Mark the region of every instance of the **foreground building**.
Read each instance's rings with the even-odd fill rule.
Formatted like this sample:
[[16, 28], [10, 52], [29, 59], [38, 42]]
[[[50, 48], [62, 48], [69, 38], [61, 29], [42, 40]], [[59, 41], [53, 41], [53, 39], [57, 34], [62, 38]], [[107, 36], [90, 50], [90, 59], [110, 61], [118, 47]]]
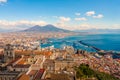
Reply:
[[13, 71], [11, 72], [0, 72], [0, 80], [17, 80], [18, 76], [19, 78], [21, 74], [22, 73]]

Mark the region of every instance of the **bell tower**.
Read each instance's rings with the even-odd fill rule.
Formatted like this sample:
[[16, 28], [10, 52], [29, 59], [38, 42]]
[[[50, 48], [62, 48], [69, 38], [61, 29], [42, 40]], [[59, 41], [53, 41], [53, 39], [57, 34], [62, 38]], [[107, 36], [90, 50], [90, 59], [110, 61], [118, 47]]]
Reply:
[[15, 59], [15, 56], [13, 46], [11, 44], [7, 44], [4, 48], [4, 62], [8, 62]]

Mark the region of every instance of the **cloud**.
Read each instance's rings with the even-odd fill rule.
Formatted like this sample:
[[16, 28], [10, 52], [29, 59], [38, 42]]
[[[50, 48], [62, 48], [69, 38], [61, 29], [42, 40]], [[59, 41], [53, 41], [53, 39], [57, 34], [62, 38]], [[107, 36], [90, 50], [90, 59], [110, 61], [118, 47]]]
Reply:
[[101, 14], [96, 15], [98, 16], [93, 16], [93, 18], [101, 18], [105, 17]]
[[65, 29], [68, 30], [74, 30], [73, 24], [72, 26], [70, 22], [69, 24], [67, 23], [60, 22], [53, 24], [59, 28]]
[[66, 17], [61, 16], [60, 18], [59, 16], [60, 22], [69, 22], [71, 19], [72, 18]]
[[14, 21], [0, 20], [0, 27], [4, 29], [12, 29], [17, 28], [15, 29], [19, 28], [20, 29], [24, 29], [25, 27], [23, 26], [31, 26], [29, 27], [36, 25], [44, 25], [48, 24], [44, 21], [34, 21], [24, 20]]
[[120, 24], [115, 24], [111, 25], [114, 27], [111, 28], [116, 29], [120, 29]]
[[51, 16], [54, 18], [58, 18], [58, 16]]
[[75, 13], [76, 16], [80, 16], [80, 13]]
[[95, 28], [97, 27], [91, 24], [86, 23], [80, 24], [76, 24], [78, 25], [74, 24], [70, 23], [71, 24], [63, 23], [56, 23], [55, 26], [59, 26], [57, 27], [70, 30], [84, 30], [94, 28]]
[[37, 17], [42, 18], [44, 16], [39, 16]]
[[101, 14], [95, 15], [96, 14], [95, 11], [88, 11], [87, 13], [86, 11], [86, 16], [92, 16], [94, 18], [102, 18], [105, 17]]
[[60, 16], [61, 17], [56, 16], [54, 17], [59, 19], [59, 21], [58, 22], [53, 25], [55, 25], [59, 27], [59, 28], [68, 29], [69, 29], [66, 22], [68, 22], [72, 19], [70, 17], [66, 17]]
[[75, 18], [76, 21], [84, 21], [88, 20], [84, 17], [80, 18]]
[[6, 3], [8, 1], [6, 0], [0, 0], [0, 3]]
[[59, 26], [61, 28], [71, 30], [85, 30], [93, 28], [96, 28], [96, 26], [86, 23], [74, 25], [73, 23], [73, 25], [71, 24], [72, 25], [61, 23], [57, 23], [56, 26]]
[[80, 24], [74, 27], [74, 29], [78, 30], [82, 30], [95, 29], [120, 29], [120, 24], [94, 24], [86, 23], [82, 23], [84, 24]]
[[81, 24], [77, 26], [79, 30], [84, 30], [93, 28], [94, 26], [90, 24], [84, 23], [85, 24]]
[[87, 14], [85, 15], [89, 16], [93, 16], [95, 13], [95, 11], [89, 11], [85, 13]]
[[65, 23], [59, 22], [54, 25], [61, 27], [65, 27]]

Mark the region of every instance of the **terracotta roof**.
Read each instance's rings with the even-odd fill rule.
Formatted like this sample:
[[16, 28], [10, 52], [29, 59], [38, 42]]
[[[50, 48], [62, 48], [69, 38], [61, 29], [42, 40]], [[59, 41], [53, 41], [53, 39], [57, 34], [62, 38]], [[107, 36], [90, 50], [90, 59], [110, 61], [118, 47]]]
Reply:
[[51, 55], [52, 55], [52, 51], [40, 51], [36, 50], [35, 52], [34, 50], [34, 54], [41, 54], [46, 56], [47, 57]]
[[41, 55], [39, 54], [44, 55], [47, 57], [50, 57], [48, 56], [52, 55], [52, 51], [44, 51], [46, 50], [42, 51], [37, 50], [31, 51], [32, 50], [25, 51], [19, 50], [15, 50], [15, 54], [21, 55], [24, 54], [24, 55], [27, 54], [25, 55], [29, 54], [34, 53], [32, 54]]
[[15, 54], [31, 54], [33, 52], [30, 50], [24, 51], [20, 50], [15, 50]]
[[21, 65], [19, 64], [23, 65], [26, 61], [23, 59], [21, 60], [16, 64]]
[[28, 75], [24, 74], [22, 75], [21, 75], [19, 79], [16, 80], [30, 80], [30, 77]]
[[44, 56], [49, 56], [53, 53], [49, 51], [44, 53], [46, 55]]

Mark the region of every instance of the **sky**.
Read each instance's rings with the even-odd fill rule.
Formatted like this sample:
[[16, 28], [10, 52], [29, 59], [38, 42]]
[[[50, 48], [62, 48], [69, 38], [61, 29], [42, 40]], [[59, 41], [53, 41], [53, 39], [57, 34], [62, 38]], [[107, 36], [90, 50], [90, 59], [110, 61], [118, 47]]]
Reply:
[[44, 25], [51, 24], [56, 26], [60, 28], [71, 30], [77, 30], [96, 29], [120, 29], [120, 0], [0, 0], [0, 29], [16, 30], [20, 30], [25, 29], [31, 27], [35, 25], [39, 25], [43, 26]]

